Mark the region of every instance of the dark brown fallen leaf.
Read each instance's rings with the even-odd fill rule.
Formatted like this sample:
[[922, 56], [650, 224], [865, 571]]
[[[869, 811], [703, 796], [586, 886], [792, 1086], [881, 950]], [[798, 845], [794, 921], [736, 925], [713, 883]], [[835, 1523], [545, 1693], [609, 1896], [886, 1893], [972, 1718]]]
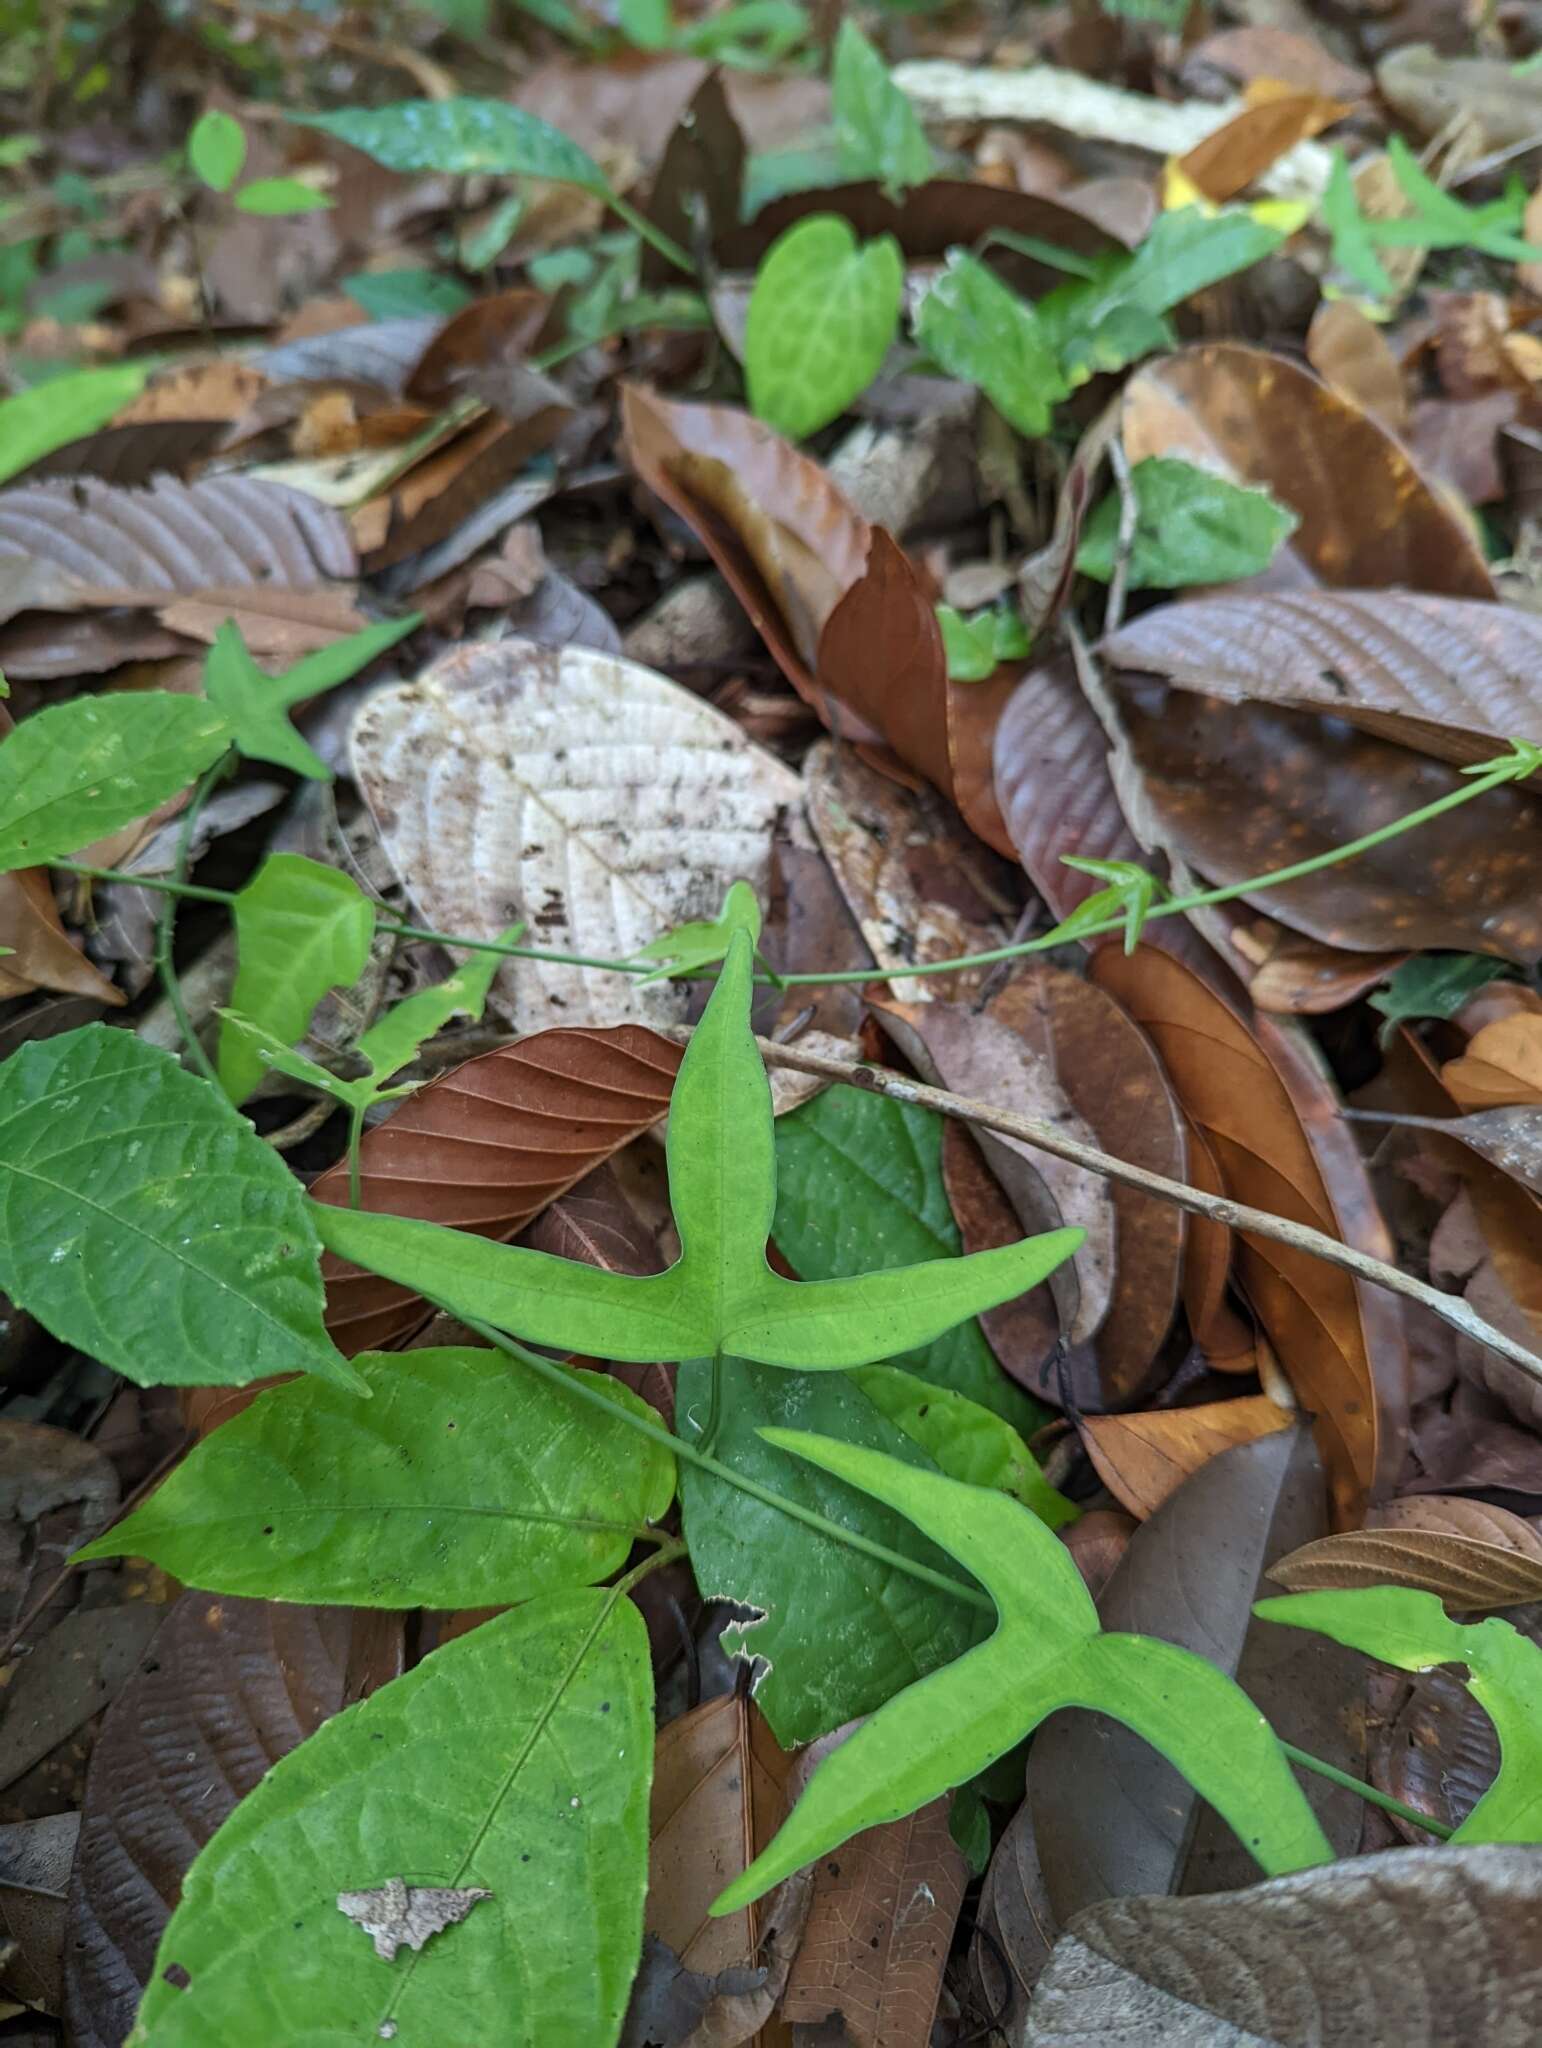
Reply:
[[[682, 1049], [640, 1026], [622, 1026], [610, 1031], [552, 1029], [478, 1057], [438, 1077], [405, 1101], [388, 1120], [367, 1132], [362, 1147], [362, 1203], [366, 1210], [424, 1218], [499, 1239], [511, 1238], [547, 1204], [664, 1115]], [[329, 1331], [345, 1354], [380, 1347], [409, 1332], [428, 1312], [410, 1291], [325, 1255]], [[345, 1206], [349, 1199], [346, 1163], [339, 1163], [317, 1179], [309, 1192], [318, 1200]]]
[[22, 1642], [21, 1651], [0, 1672], [7, 1707], [0, 1728], [0, 1790], [11, 1785], [115, 1699], [164, 1617], [165, 1609], [140, 1597], [117, 1605], [79, 1608], [57, 1619], [39, 1640]]
[[[1093, 1406], [1098, 1400], [1099, 1386], [1090, 1346], [1067, 1351], [1060, 1345], [1059, 1317], [1047, 1284], [1042, 1283], [1024, 1295], [981, 1314], [980, 1323], [1003, 1371], [1039, 1398], [1057, 1405]], [[944, 1124], [942, 1160], [945, 1187], [966, 1254], [1019, 1242], [1023, 1225], [966, 1124], [949, 1120]]]
[[1484, 2048], [1532, 2048], [1536, 2032], [1536, 1983], [1542, 1964], [1542, 1856], [1530, 1847], [1484, 1846], [1390, 1851], [1295, 1874], [1217, 1897], [1117, 1899], [1090, 1907], [1067, 1927], [1036, 1991], [1024, 2042], [1035, 2048], [1090, 2048], [1096, 2043], [1162, 2041], [1164, 2048], [1212, 2048], [1221, 2041], [1359, 2043], [1361, 2048], [1444, 2048], [1454, 2040], [1482, 2041]]
[[49, 2015], [63, 2014], [66, 1895], [80, 1827], [80, 1815], [70, 1812], [0, 1827], [0, 1987], [6, 1995]]
[[[1322, 1467], [1307, 1431], [1293, 1428], [1233, 1447], [1212, 1458], [1136, 1532], [1098, 1601], [1102, 1625], [1176, 1641], [1235, 1678], [1283, 1737], [1352, 1772], [1361, 1753], [1359, 1657], [1323, 1637], [1269, 1627], [1251, 1613], [1272, 1560], [1325, 1530]], [[1119, 1723], [1079, 1711], [1053, 1717], [1035, 1738], [1029, 1754], [1029, 1791], [1038, 1849], [1052, 1907], [1062, 1921], [1099, 1899], [1128, 1893], [1219, 1890], [1246, 1883], [1257, 1873], [1250, 1855], [1165, 1760]], [[1331, 1842], [1348, 1854], [1359, 1840], [1360, 1802], [1340, 1788], [1316, 1777], [1302, 1786]]]
[[1140, 1521], [1149, 1517], [1210, 1459], [1229, 1448], [1293, 1426], [1293, 1417], [1264, 1394], [1185, 1407], [1130, 1414], [1078, 1417], [1078, 1426], [1092, 1462], [1108, 1491]]
[[1194, 345], [1141, 368], [1125, 388], [1123, 438], [1131, 463], [1155, 456], [1188, 458], [1245, 486], [1262, 487], [1297, 514], [1300, 524], [1262, 577], [1249, 580], [1248, 589], [1302, 590], [1324, 583], [1335, 588], [1385, 590], [1399, 587], [1460, 598], [1492, 598], [1493, 585], [1473, 536], [1418, 472], [1405, 449], [1376, 421], [1284, 356], [1232, 343]]
[[76, 2048], [119, 2048], [130, 2028], [160, 1937], [191, 1859], [271, 1766], [336, 1712], [400, 1671], [402, 1617], [186, 1593], [178, 1600], [107, 1717], [92, 1757], [80, 1843], [70, 1884], [65, 2006]]
[[[645, 215], [657, 229], [683, 247], [690, 247], [703, 232], [713, 245], [723, 242], [738, 228], [742, 215], [742, 191], [748, 152], [745, 137], [724, 88], [722, 75], [714, 69], [701, 81], [672, 132], [650, 186]], [[650, 245], [642, 251], [643, 282], [655, 286], [674, 281], [672, 268], [659, 251]], [[694, 203], [699, 201], [702, 223], [698, 228]]]
[[[453, 314], [434, 335], [404, 379], [403, 395], [422, 404], [440, 405], [471, 388], [472, 394], [492, 403], [477, 381], [512, 358], [516, 364], [537, 342], [551, 306], [544, 294], [523, 286], [480, 297]], [[567, 408], [567, 401], [555, 386], [547, 386], [546, 401]]]
[[462, 523], [521, 472], [531, 456], [550, 446], [572, 414], [564, 401], [541, 396], [542, 378], [524, 392], [533, 408], [516, 422], [489, 413], [409, 468], [383, 495], [369, 500], [352, 515], [350, 525], [366, 567], [373, 575], [433, 546], [454, 533]]
[[976, 1911], [976, 1929], [969, 1956], [971, 1998], [980, 2026], [994, 2025], [1007, 2040], [1017, 2040], [1028, 2001], [1061, 1932], [1050, 1905], [1034, 1842], [1032, 1810], [1025, 1801], [1011, 1820], [992, 1853]]
[[[7, 1640], [25, 1616], [31, 1636], [42, 1634], [40, 1603], [52, 1582], [65, 1568], [70, 1554], [106, 1527], [121, 1497], [118, 1478], [110, 1462], [97, 1447], [71, 1431], [9, 1417], [0, 1420], [0, 1639]], [[59, 1590], [66, 1606], [73, 1604], [79, 1581], [72, 1581]]]
[[24, 869], [0, 875], [0, 943], [11, 950], [0, 959], [0, 999], [43, 989], [90, 999], [109, 1006], [119, 1006], [127, 999], [67, 936], [58, 910], [49, 873], [42, 869]]

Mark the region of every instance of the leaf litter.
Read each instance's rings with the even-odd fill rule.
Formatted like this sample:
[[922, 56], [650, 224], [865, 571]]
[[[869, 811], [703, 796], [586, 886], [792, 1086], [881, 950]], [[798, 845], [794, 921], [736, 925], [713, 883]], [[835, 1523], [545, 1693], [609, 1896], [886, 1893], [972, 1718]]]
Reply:
[[[511, 1795], [536, 1805], [570, 1740], [597, 1774], [537, 1849], [562, 1874], [540, 1941], [574, 1932], [573, 1990], [537, 1989], [497, 2036], [693, 2048], [938, 2047], [1313, 2024], [1366, 2041], [1524, 2038], [1533, 1847], [1413, 1847], [1516, 1795], [1534, 1737], [1511, 1715], [1502, 1755], [1477, 1702], [1531, 1698], [1511, 1635], [1542, 1587], [1542, 1093], [1538, 654], [1542, 654], [1542, 179], [1533, 19], [1331, 10], [910, 11], [823, 22], [800, 5], [434, 5], [379, 25], [341, 6], [165, 32], [151, 10], [22, 8], [0, 89], [0, 769], [0, 1233], [4, 1830], [64, 1825], [46, 1884], [0, 1873], [0, 1988], [42, 2044], [241, 2038], [185, 1996], [230, 1934], [209, 1894], [236, 1823], [301, 1856], [273, 1790], [320, 1729], [366, 1806], [317, 1781], [331, 1845], [313, 1888], [351, 2025], [393, 1968], [426, 2039], [536, 1893], [497, 1830], [482, 1868], [342, 1856], [379, 1792], [354, 1703], [412, 1684], [469, 1826], [495, 1746], [488, 1689], [543, 1721], [547, 1668], [596, 1644]], [[436, 1311], [502, 1258], [576, 1264], [624, 1291], [701, 1263], [701, 1225], [663, 1163], [681, 1054], [744, 923], [741, 883], [756, 900], [754, 1028], [811, 1068], [776, 1067], [775, 1200], [762, 1293], [855, 1285], [1075, 1225], [1080, 1246], [1029, 1290], [852, 1372], [784, 1370], [750, 1326], [719, 1370], [678, 1316], [679, 1362], [624, 1324], [584, 1323], [565, 1395], [499, 1460], [521, 1368]], [[1133, 1633], [1229, 1673], [1280, 1734], [1370, 1787], [1272, 1777], [1266, 1867], [1284, 1871], [1320, 1822], [1338, 1861], [1267, 1881], [1199, 1796], [1244, 1796], [1189, 1672], [1174, 1725], [1055, 1714], [1022, 1751], [1048, 1665], [1102, 1707]], [[220, 1527], [254, 1457], [334, 1518], [380, 1517], [294, 1588], [353, 1608], [184, 1592], [122, 1551], [199, 1493], [187, 1443], [230, 1431], [198, 1528]], [[1088, 1573], [1100, 1610], [964, 1700], [990, 1649], [958, 1568], [1010, 1618], [1024, 1586]], [[993, 1104], [1201, 1195], [1199, 1211], [904, 1099], [919, 1082]], [[471, 1535], [421, 1492], [481, 1463], [522, 1476], [510, 1526]], [[267, 1590], [312, 1539], [277, 1495], [231, 1582]], [[1408, 1639], [1474, 1673], [1414, 1672], [1354, 1601], [1440, 1599], [1465, 1633], [1402, 1607]], [[878, 1742], [912, 1773], [884, 1816], [842, 1840], [837, 1817]], [[444, 1265], [353, 1265], [376, 1225], [462, 1232]], [[386, 1526], [428, 1512], [415, 1619], [392, 1615]], [[1240, 1203], [1370, 1256], [1362, 1278], [1237, 1218]], [[596, 1764], [602, 1678], [654, 1793]], [[631, 1428], [678, 1428], [682, 1510], [667, 1507], [662, 1448], [615, 1463]], [[551, 1595], [518, 1571], [583, 1552], [594, 1582]], [[760, 1199], [747, 1145], [720, 1181], [730, 1218]], [[1375, 1285], [1375, 1261], [1439, 1292], [1447, 1319]], [[648, 1537], [681, 1557], [632, 1600]], [[205, 1915], [155, 1953], [179, 1890]], [[219, 1576], [214, 1535], [168, 1566]]]

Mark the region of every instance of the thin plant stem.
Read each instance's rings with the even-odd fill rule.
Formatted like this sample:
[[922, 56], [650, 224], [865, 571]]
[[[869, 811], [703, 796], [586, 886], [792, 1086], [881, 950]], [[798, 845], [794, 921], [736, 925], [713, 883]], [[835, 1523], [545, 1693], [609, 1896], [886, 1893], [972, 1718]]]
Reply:
[[219, 1086], [217, 1074], [193, 1027], [176, 973], [173, 948], [179, 896], [187, 893], [186, 876], [196, 823], [212, 788], [222, 775], [230, 758], [228, 751], [206, 769], [195, 786], [180, 826], [169, 892], [156, 928], [155, 959], [159, 976], [189, 1056], [197, 1069], [215, 1088]]
[[614, 193], [607, 193], [606, 202], [613, 211], [646, 242], [669, 262], [694, 280], [697, 275], [696, 267], [685, 250], [623, 199]]
[[[604, 1394], [581, 1383], [563, 1366], [530, 1350], [490, 1325], [463, 1315], [457, 1319], [499, 1349], [570, 1394], [587, 1401], [612, 1418], [671, 1451], [677, 1457], [837, 1542], [859, 1551], [977, 1609], [996, 1615], [995, 1602], [981, 1589], [948, 1577], [839, 1525], [739, 1473], [706, 1452], [607, 1398]], [[1290, 1761], [1352, 1792], [1367, 1802], [1413, 1823], [1444, 1839], [1452, 1829], [1333, 1765], [1276, 1737]], [[684, 1552], [687, 1546], [682, 1542], [645, 1561], [625, 1582]]]
[[365, 1104], [361, 1101], [350, 1104], [347, 1154], [350, 1207], [355, 1210], [362, 1210], [361, 1146], [364, 1127]]

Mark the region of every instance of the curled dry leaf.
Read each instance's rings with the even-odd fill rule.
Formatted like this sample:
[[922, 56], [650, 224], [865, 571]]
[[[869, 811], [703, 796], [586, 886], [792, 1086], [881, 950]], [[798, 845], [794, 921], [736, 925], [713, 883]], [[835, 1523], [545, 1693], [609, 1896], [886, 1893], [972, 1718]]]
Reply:
[[[1286, 1081], [1242, 1019], [1187, 968], [1167, 955], [1142, 945], [1132, 956], [1107, 946], [1093, 957], [1091, 977], [1118, 999], [1151, 1037], [1181, 1103], [1209, 1145], [1229, 1195], [1339, 1237], [1344, 1235], [1327, 1181]], [[1378, 1474], [1378, 1445], [1382, 1435], [1377, 1377], [1356, 1285], [1347, 1274], [1289, 1246], [1244, 1235], [1236, 1237], [1236, 1272], [1304, 1409], [1313, 1414], [1329, 1476], [1337, 1523], [1354, 1527]], [[1350, 1183], [1342, 1164], [1335, 1180], [1355, 1210], [1344, 1227], [1359, 1225], [1368, 1194]], [[1386, 1360], [1387, 1395], [1394, 1419], [1404, 1396]]]
[[1305, 1871], [1216, 1897], [1116, 1899], [1090, 1907], [1070, 1923], [1038, 1985], [1024, 2037], [1025, 2048], [1086, 2048], [1092, 2014], [1102, 2040], [1161, 2041], [1173, 2048], [1207, 2048], [1222, 2040], [1333, 2040], [1381, 2048], [1439, 2048], [1457, 2038], [1482, 2041], [1486, 2048], [1530, 2048], [1535, 2036], [1535, 1986], [1542, 1963], [1542, 1857], [1531, 1847], [1486, 1846], [1389, 1851]]
[[[559, 1195], [664, 1115], [682, 1052], [675, 1044], [635, 1025], [607, 1031], [554, 1029], [478, 1057], [437, 1077], [402, 1103], [388, 1120], [366, 1132], [361, 1150], [361, 1200], [366, 1211], [424, 1218], [500, 1239], [511, 1237]], [[415, 1327], [427, 1311], [412, 1292], [325, 1254], [328, 1330], [347, 1355], [389, 1344]], [[349, 1199], [346, 1163], [338, 1163], [311, 1185], [312, 1198], [344, 1206]]]
[[1032, 1808], [1025, 1802], [1018, 1810], [996, 1845], [982, 1888], [976, 1914], [976, 1931], [970, 1952], [970, 1981], [982, 2018], [988, 2017], [1012, 2040], [1011, 2026], [1020, 2024], [1028, 2001], [1061, 1932], [1050, 1904], [1035, 1845]]
[[1233, 927], [1230, 937], [1233, 950], [1251, 956], [1255, 937], [1258, 941], [1258, 964], [1247, 981], [1249, 995], [1256, 1009], [1284, 1015], [1317, 1015], [1340, 1009], [1361, 998], [1387, 979], [1410, 956], [1406, 953], [1351, 954], [1329, 944], [1292, 933], [1270, 919], [1259, 919], [1255, 925]]
[[1194, 345], [1141, 368], [1125, 388], [1123, 438], [1131, 463], [1155, 456], [1181, 456], [1242, 485], [1265, 487], [1301, 521], [1261, 579], [1252, 579], [1248, 588], [1301, 589], [1323, 583], [1338, 588], [1388, 589], [1398, 587], [1455, 597], [1492, 598], [1494, 586], [1470, 532], [1419, 474], [1404, 448], [1375, 420], [1285, 357], [1235, 344]]
[[1264, 1394], [1188, 1407], [1133, 1414], [1079, 1417], [1078, 1426], [1092, 1461], [1105, 1486], [1137, 1519], [1145, 1520], [1211, 1458], [1235, 1444], [1243, 1444], [1293, 1425], [1294, 1417]]
[[1346, 1531], [1306, 1545], [1271, 1567], [1269, 1577], [1292, 1592], [1388, 1585], [1435, 1593], [1453, 1613], [1490, 1610], [1542, 1599], [1542, 1541], [1535, 1540], [1529, 1553], [1430, 1527], [1393, 1527]]
[[[763, 897], [769, 882], [772, 827], [779, 809], [798, 794], [797, 778], [701, 699], [636, 664], [586, 648], [548, 649], [520, 640], [455, 649], [414, 682], [376, 692], [362, 707], [350, 735], [353, 769], [393, 864], [422, 915], [437, 928], [492, 939], [517, 919], [527, 923], [527, 944], [623, 960], [682, 922], [716, 916], [730, 882], [743, 878]], [[689, 993], [677, 984], [592, 968], [520, 960], [501, 968], [490, 1000], [524, 1033], [551, 1023], [673, 1022], [683, 1018]]]
[[1464, 1112], [1513, 1105], [1542, 1107], [1542, 1014], [1521, 1012], [1489, 1022], [1475, 1031], [1462, 1055], [1443, 1064], [1440, 1076], [1442, 1084]]

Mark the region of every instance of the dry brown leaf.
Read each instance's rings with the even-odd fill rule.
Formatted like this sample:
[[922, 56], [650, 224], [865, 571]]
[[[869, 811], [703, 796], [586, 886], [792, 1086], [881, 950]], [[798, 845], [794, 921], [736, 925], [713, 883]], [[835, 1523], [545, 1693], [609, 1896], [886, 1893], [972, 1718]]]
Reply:
[[[1151, 1037], [1182, 1105], [1205, 1137], [1231, 1196], [1353, 1242], [1373, 1226], [1359, 1211], [1368, 1198], [1350, 1182], [1342, 1160], [1334, 1161], [1339, 1200], [1354, 1203], [1343, 1224], [1290, 1088], [1253, 1033], [1226, 1003], [1177, 960], [1143, 945], [1131, 956], [1109, 945], [1093, 956], [1091, 977], [1114, 994]], [[1236, 1273], [1303, 1408], [1313, 1413], [1339, 1526], [1358, 1526], [1364, 1501], [1379, 1478], [1378, 1450], [1385, 1461], [1402, 1408], [1401, 1362], [1369, 1346], [1356, 1285], [1347, 1274], [1291, 1247], [1238, 1233], [1235, 1249]], [[1321, 1083], [1324, 1104], [1316, 1123], [1344, 1130]]]
[[352, 515], [351, 526], [370, 573], [376, 573], [426, 549], [446, 538], [522, 470], [532, 455], [549, 446], [571, 415], [565, 405], [553, 402], [542, 405], [516, 424], [493, 414], [479, 419], [447, 442], [433, 448], [394, 483], [388, 493], [365, 503]]
[[1484, 1501], [1455, 1495], [1425, 1494], [1408, 1496], [1371, 1509], [1367, 1526], [1384, 1531], [1441, 1531], [1542, 1561], [1542, 1535], [1523, 1517]]
[[1350, 111], [1348, 104], [1313, 93], [1278, 89], [1264, 93], [1175, 161], [1175, 171], [1205, 199], [1218, 205], [1239, 194], [1298, 143], [1323, 131]]
[[305, 591], [227, 589], [211, 588], [157, 607], [156, 616], [168, 629], [204, 644], [211, 644], [225, 621], [235, 622], [251, 654], [287, 665], [341, 637], [363, 630], [367, 622], [348, 589]]
[[1292, 1425], [1295, 1418], [1263, 1394], [1190, 1407], [1131, 1414], [1078, 1417], [1078, 1428], [1100, 1478], [1117, 1500], [1140, 1520], [1144, 1520], [1212, 1457], [1235, 1444], [1246, 1443]]
[[1376, 65], [1376, 83], [1385, 100], [1423, 135], [1435, 136], [1460, 115], [1477, 124], [1489, 149], [1501, 149], [1534, 141], [1538, 131], [1535, 85], [1516, 65], [1499, 56], [1452, 56], [1425, 43], [1414, 42], [1391, 51]]
[[1475, 1032], [1462, 1055], [1445, 1063], [1440, 1072], [1441, 1082], [1464, 1112], [1508, 1105], [1542, 1106], [1542, 1014], [1522, 1013], [1487, 1024]]
[[1374, 87], [1369, 74], [1341, 61], [1320, 40], [1284, 26], [1251, 24], [1208, 34], [1187, 53], [1189, 65], [1211, 64], [1245, 84], [1256, 78], [1280, 81], [1298, 90], [1350, 101], [1365, 97]]
[[152, 379], [142, 392], [113, 418], [114, 427], [141, 426], [153, 423], [189, 421], [233, 422], [241, 419], [269, 387], [270, 379], [261, 370], [226, 356], [170, 371]]
[[1542, 1102], [1527, 1105], [1479, 1110], [1458, 1118], [1435, 1118], [1412, 1115], [1362, 1115], [1362, 1119], [1395, 1123], [1405, 1127], [1433, 1130], [1467, 1146], [1535, 1194], [1542, 1195]]
[[1258, 965], [1248, 980], [1248, 993], [1256, 1008], [1277, 1014], [1316, 1015], [1340, 1009], [1370, 992], [1407, 960], [1409, 953], [1349, 954], [1339, 948], [1286, 930], [1271, 919], [1259, 919], [1254, 924], [1232, 928], [1232, 948], [1251, 960], [1256, 952]]
[[67, 937], [58, 911], [48, 870], [34, 868], [9, 872], [0, 877], [0, 943], [10, 951], [0, 958], [0, 1000], [43, 989], [90, 998], [117, 1007], [127, 999]]
[[[507, 1240], [547, 1205], [664, 1115], [682, 1051], [674, 1043], [633, 1025], [610, 1031], [555, 1029], [481, 1056], [443, 1074], [406, 1099], [389, 1119], [366, 1132], [362, 1148], [362, 1205], [367, 1211], [423, 1218]], [[327, 1255], [323, 1259], [329, 1331], [347, 1355], [388, 1344], [415, 1328], [428, 1311], [410, 1291]], [[317, 1200], [346, 1206], [349, 1196], [346, 1163], [339, 1163], [314, 1181], [309, 1192]]]
[[1268, 1575], [1291, 1592], [1388, 1585], [1435, 1593], [1453, 1613], [1490, 1610], [1542, 1599], [1542, 1542], [1534, 1538], [1529, 1552], [1477, 1540], [1459, 1533], [1424, 1526], [1347, 1531], [1304, 1546], [1272, 1566]]
[[[1212, 1367], [1225, 1371], [1252, 1371], [1256, 1346], [1253, 1332], [1227, 1300], [1233, 1253], [1233, 1236], [1230, 1226], [1211, 1215], [1195, 1214], [1189, 1218], [1182, 1283], [1183, 1303], [1191, 1334]], [[1211, 1195], [1223, 1198], [1226, 1192], [1220, 1171], [1204, 1133], [1186, 1116], [1188, 1147], [1188, 1176], [1191, 1184]]]
[[[525, 920], [529, 945], [620, 960], [684, 921], [716, 916], [730, 882], [747, 879], [763, 899], [769, 884], [772, 827], [779, 809], [798, 795], [797, 777], [698, 697], [637, 664], [575, 645], [559, 651], [512, 640], [452, 650], [414, 682], [382, 690], [364, 703], [351, 732], [351, 764], [390, 858], [422, 916], [435, 928], [491, 939], [517, 919]], [[524, 1033], [550, 1023], [676, 1022], [683, 1018], [689, 992], [678, 983], [567, 965], [512, 960], [493, 984], [492, 1003]]]
[[1491, 599], [1494, 585], [1471, 533], [1420, 475], [1403, 447], [1376, 421], [1284, 356], [1234, 343], [1193, 345], [1141, 368], [1126, 386], [1122, 433], [1131, 463], [1153, 456], [1181, 456], [1245, 486], [1265, 487], [1301, 521], [1262, 577], [1250, 579], [1245, 589], [1398, 588], [1453, 597]]
[[1372, 321], [1351, 299], [1322, 300], [1314, 314], [1305, 342], [1309, 363], [1331, 390], [1397, 434], [1409, 424], [1409, 404], [1402, 369], [1380, 325]]
[[[1091, 1406], [1097, 1403], [1098, 1390], [1089, 1347], [1068, 1351], [1060, 1344], [1059, 1318], [1047, 1284], [1042, 1283], [1024, 1295], [981, 1314], [979, 1321], [1002, 1369], [1036, 1397], [1060, 1405]], [[988, 1166], [968, 1126], [948, 1118], [943, 1129], [942, 1165], [945, 1189], [966, 1254], [1019, 1242], [1023, 1228], [1004, 1190]]]

